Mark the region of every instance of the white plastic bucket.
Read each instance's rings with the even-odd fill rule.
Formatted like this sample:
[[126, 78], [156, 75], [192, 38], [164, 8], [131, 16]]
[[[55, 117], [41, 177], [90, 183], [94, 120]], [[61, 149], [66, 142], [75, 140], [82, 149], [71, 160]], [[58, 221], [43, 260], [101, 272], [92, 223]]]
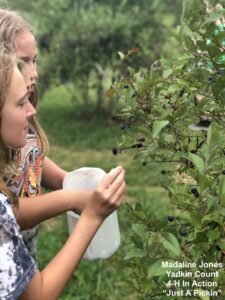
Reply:
[[[83, 257], [83, 258], [87, 260], [104, 259], [109, 257], [113, 255], [120, 245], [120, 233], [116, 210], [114, 212], [107, 217], [101, 226], [96, 233], [92, 240]], [[67, 174], [64, 179], [63, 184], [63, 189], [76, 189], [93, 190], [98, 184], [106, 173], [102, 169], [98, 168], [83, 167]], [[68, 211], [67, 214], [67, 218], [69, 233], [71, 233], [80, 216], [72, 211]]]

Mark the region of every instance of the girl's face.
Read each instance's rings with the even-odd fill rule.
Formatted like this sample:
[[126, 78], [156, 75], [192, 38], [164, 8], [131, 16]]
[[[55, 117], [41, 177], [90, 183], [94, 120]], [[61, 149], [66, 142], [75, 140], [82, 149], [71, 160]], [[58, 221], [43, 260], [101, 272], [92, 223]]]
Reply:
[[27, 79], [26, 77], [28, 91], [32, 91], [34, 85], [38, 76], [37, 71], [36, 63], [37, 55], [36, 43], [33, 35], [30, 31], [26, 30], [27, 31], [24, 31], [16, 38], [15, 43], [15, 53], [17, 57], [26, 63]]
[[26, 84], [22, 75], [15, 65], [10, 86], [6, 96], [2, 111], [1, 136], [6, 146], [14, 148], [20, 148], [24, 146], [27, 141], [28, 125], [28, 120], [33, 117], [37, 113], [32, 105], [28, 100], [28, 95], [27, 88]]

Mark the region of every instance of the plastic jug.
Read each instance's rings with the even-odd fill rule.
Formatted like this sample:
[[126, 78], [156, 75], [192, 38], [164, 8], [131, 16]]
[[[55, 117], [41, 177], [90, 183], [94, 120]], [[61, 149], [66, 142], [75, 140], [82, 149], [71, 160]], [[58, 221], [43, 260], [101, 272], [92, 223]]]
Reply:
[[[116, 210], [107, 217], [96, 233], [88, 247], [83, 257], [83, 258], [87, 260], [104, 259], [109, 257], [113, 255], [120, 245], [120, 233]], [[67, 174], [64, 178], [63, 185], [63, 189], [76, 189], [93, 190], [99, 183], [106, 173], [102, 169], [98, 168], [83, 167]], [[71, 233], [80, 216], [72, 211], [68, 211], [67, 214], [67, 218], [69, 233]]]

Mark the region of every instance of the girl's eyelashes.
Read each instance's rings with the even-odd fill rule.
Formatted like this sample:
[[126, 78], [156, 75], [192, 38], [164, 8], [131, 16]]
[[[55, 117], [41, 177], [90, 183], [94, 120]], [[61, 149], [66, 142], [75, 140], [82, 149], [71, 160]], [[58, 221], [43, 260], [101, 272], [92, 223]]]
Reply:
[[37, 62], [37, 57], [33, 58], [35, 59], [31, 59], [28, 57], [22, 57], [21, 60], [25, 63], [29, 64], [31, 62], [34, 64], [38, 63]]
[[24, 107], [28, 102], [28, 100], [25, 100], [23, 101], [18, 104], [20, 107]]
[[27, 93], [24, 97], [20, 99], [17, 105], [20, 107], [24, 107], [29, 101], [28, 96], [29, 98], [30, 93]]

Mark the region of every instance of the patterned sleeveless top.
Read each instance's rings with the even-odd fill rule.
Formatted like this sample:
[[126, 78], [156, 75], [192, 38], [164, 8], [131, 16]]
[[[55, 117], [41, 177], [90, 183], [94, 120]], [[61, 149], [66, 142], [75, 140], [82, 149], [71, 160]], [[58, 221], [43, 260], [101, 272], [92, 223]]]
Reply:
[[[43, 160], [41, 156], [43, 150], [40, 142], [36, 132], [31, 124], [29, 124], [29, 129], [27, 139], [27, 143], [21, 150], [21, 157], [18, 165], [16, 174], [12, 174], [7, 177], [6, 183], [9, 189], [18, 197], [27, 197], [31, 198], [41, 194], [41, 181]], [[24, 242], [33, 258], [35, 259], [37, 244], [37, 237], [39, 229], [39, 225], [27, 230], [21, 231], [23, 238]], [[32, 199], [29, 200], [32, 201]]]

